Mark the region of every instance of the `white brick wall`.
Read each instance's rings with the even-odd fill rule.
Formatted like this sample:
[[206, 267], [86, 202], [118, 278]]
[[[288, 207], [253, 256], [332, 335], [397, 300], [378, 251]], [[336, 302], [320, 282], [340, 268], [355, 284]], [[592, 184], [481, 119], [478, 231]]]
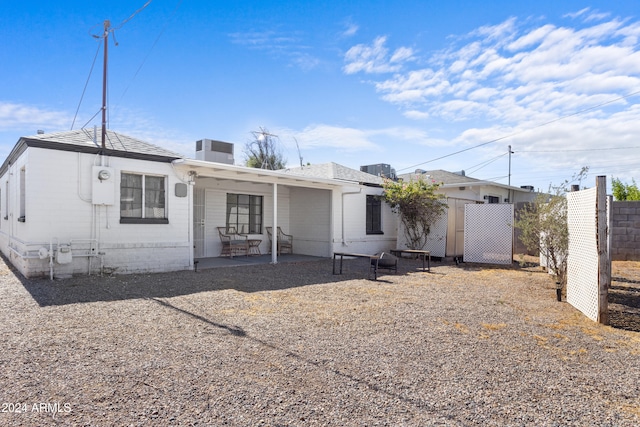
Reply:
[[[349, 187], [343, 196], [337, 191], [337, 197], [334, 196], [334, 215], [339, 218], [344, 214], [344, 229], [338, 219], [333, 229], [336, 231], [332, 252], [346, 252], [372, 254], [390, 250], [397, 246], [397, 218], [386, 203], [382, 203], [382, 228], [384, 235], [366, 235], [366, 195], [380, 195], [383, 189], [372, 187], [361, 187], [359, 192], [352, 193], [357, 188]], [[341, 208], [344, 201], [344, 210]]]
[[[88, 247], [82, 243], [94, 239], [105, 254], [103, 259], [105, 268], [119, 272], [169, 271], [189, 268], [190, 249], [189, 238], [190, 197], [176, 197], [174, 189], [179, 180], [169, 163], [163, 163], [111, 157], [105, 158], [106, 165], [114, 169], [115, 204], [110, 206], [93, 205], [91, 201], [92, 185], [92, 167], [100, 159], [94, 155], [43, 149], [30, 147], [12, 166], [9, 173], [0, 178], [0, 187], [9, 179], [10, 187], [9, 220], [0, 220], [0, 234], [4, 237], [0, 241], [2, 251], [13, 260], [17, 257], [16, 252], [24, 255], [27, 259], [15, 261], [18, 268], [26, 276], [49, 275], [48, 260], [35, 259], [39, 247], [48, 247], [49, 243], [71, 243], [74, 254], [73, 262], [69, 269], [79, 273], [88, 273], [88, 258], [82, 255], [88, 253]], [[166, 176], [166, 197], [168, 224], [120, 224], [119, 196], [120, 176], [122, 171], [143, 174], [153, 174]], [[17, 177], [21, 166], [26, 166], [27, 175], [26, 222], [22, 223], [17, 221], [20, 191]], [[91, 264], [99, 267], [100, 261], [95, 257]], [[9, 251], [10, 244], [16, 251]]]

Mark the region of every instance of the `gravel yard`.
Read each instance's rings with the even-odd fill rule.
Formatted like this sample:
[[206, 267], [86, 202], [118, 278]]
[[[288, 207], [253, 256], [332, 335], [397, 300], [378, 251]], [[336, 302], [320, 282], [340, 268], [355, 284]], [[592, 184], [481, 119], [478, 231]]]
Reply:
[[382, 275], [379, 281], [366, 280], [367, 267], [363, 259], [346, 262], [346, 273], [333, 276], [331, 260], [212, 269], [193, 272], [105, 277], [82, 277], [52, 282], [46, 279], [25, 280], [0, 261], [2, 348], [0, 355], [0, 426], [84, 425], [89, 426], [219, 426], [372, 426], [487, 425], [506, 426], [634, 426], [640, 424], [640, 269], [637, 264], [614, 265], [612, 327], [597, 325], [566, 303], [557, 303], [553, 280], [537, 267], [433, 264], [430, 274], [417, 271], [420, 261], [402, 260], [399, 275]]

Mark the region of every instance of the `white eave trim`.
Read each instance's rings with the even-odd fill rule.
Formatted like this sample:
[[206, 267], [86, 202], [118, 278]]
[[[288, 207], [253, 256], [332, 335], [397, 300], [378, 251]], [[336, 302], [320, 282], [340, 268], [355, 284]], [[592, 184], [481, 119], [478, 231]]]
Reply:
[[486, 181], [473, 181], [469, 182], [465, 182], [445, 184], [440, 185], [440, 188], [446, 189], [448, 188], [469, 187], [490, 186], [499, 187], [505, 189], [511, 190], [528, 193], [532, 193], [530, 190], [498, 183], [494, 182]]
[[335, 180], [288, 174], [283, 172], [271, 170], [254, 168], [190, 159], [178, 159], [171, 162], [175, 167], [180, 169], [193, 170], [201, 177], [207, 177], [249, 182], [270, 183], [303, 187], [315, 187], [332, 188], [344, 186], [344, 183]]

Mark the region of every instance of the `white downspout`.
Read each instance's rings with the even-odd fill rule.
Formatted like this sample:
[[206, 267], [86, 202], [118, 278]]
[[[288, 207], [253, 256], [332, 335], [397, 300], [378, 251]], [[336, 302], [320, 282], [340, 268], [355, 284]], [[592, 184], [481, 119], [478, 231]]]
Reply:
[[194, 236], [193, 229], [194, 225], [193, 212], [193, 193], [195, 186], [195, 181], [197, 174], [196, 172], [192, 170], [187, 172], [187, 178], [181, 176], [176, 169], [176, 165], [183, 163], [185, 159], [175, 159], [170, 163], [175, 176], [181, 182], [187, 185], [188, 224], [187, 236], [189, 251], [188, 261], [190, 269], [194, 269], [194, 250], [195, 252], [194, 243]]
[[271, 264], [277, 264], [277, 248], [278, 228], [277, 230], [278, 218], [277, 212], [278, 204], [278, 187], [277, 183], [273, 183], [273, 215], [272, 234], [271, 251], [272, 255], [272, 259]]
[[194, 240], [193, 229], [194, 225], [193, 210], [193, 192], [195, 184], [195, 180], [190, 180], [187, 182], [188, 194], [188, 202], [187, 200], [188, 208], [188, 231], [189, 261], [189, 266], [192, 270], [194, 267]]

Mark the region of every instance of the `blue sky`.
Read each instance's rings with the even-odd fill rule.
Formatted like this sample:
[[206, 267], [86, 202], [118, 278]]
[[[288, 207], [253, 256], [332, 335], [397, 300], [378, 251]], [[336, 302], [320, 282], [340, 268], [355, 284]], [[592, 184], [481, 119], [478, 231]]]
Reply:
[[209, 138], [235, 143], [236, 163], [243, 164], [243, 146], [261, 126], [276, 135], [289, 166], [300, 165], [297, 143], [304, 163], [318, 164], [332, 161], [357, 169], [362, 165], [388, 163], [400, 173], [419, 169], [465, 170], [472, 177], [507, 183], [509, 172], [508, 145], [512, 145], [511, 185], [531, 185], [544, 190], [569, 178], [584, 166], [591, 168], [585, 185], [592, 186], [597, 175], [640, 181], [640, 8], [636, 1], [488, 1], [236, 1], [154, 0], [136, 14], [148, 1], [3, 1], [0, 16], [0, 157], [4, 158], [21, 136], [34, 135], [39, 128], [48, 132], [99, 126], [102, 89], [102, 42], [91, 35], [102, 35], [103, 22], [109, 18], [114, 29], [109, 42], [109, 128], [193, 157], [196, 139]]

